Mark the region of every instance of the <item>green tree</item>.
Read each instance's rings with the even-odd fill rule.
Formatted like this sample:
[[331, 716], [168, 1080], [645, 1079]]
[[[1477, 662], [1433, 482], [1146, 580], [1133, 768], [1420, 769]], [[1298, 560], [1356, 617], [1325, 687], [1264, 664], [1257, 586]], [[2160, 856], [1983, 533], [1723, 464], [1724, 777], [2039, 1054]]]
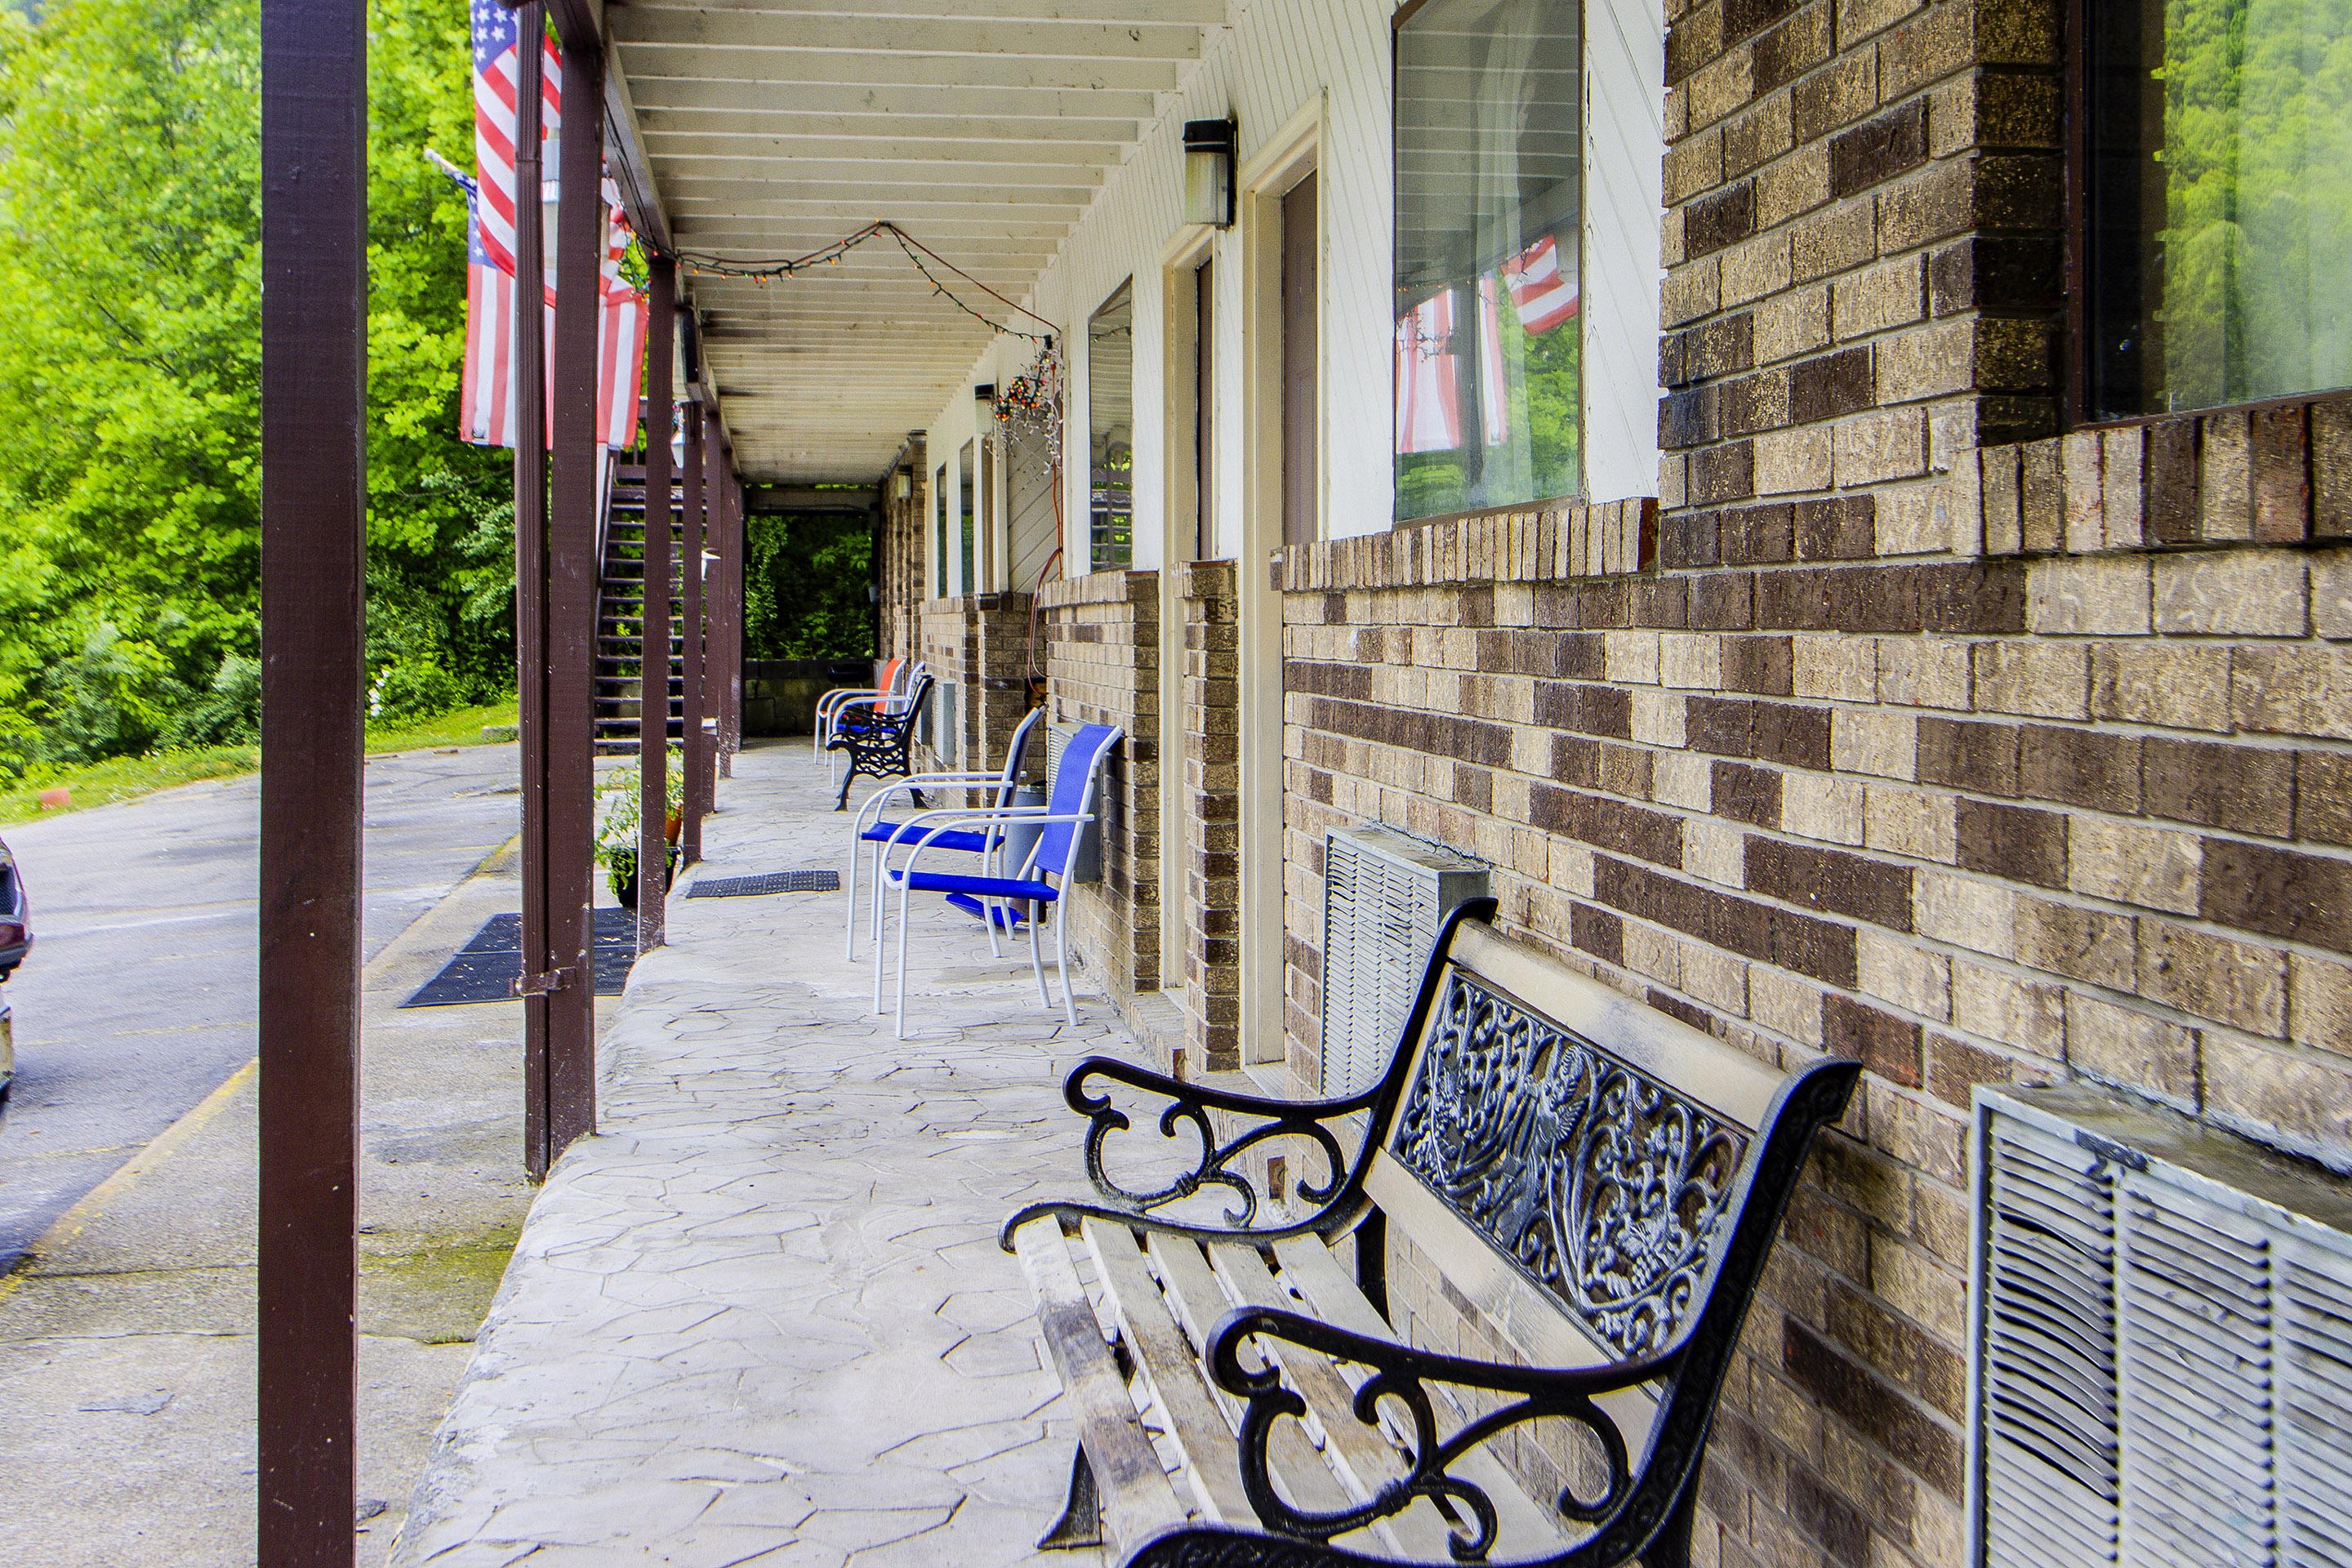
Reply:
[[813, 513], [792, 515], [757, 514], [747, 519], [745, 654], [751, 660], [871, 657], [874, 647], [874, 608], [868, 593], [873, 581], [873, 537], [869, 521], [864, 514]]
[[[0, 771], [38, 756], [68, 761], [136, 751], [183, 731], [182, 714], [202, 708], [205, 730], [239, 727], [221, 705], [251, 699], [242, 666], [258, 644], [258, 7], [257, 0], [66, 0], [34, 21], [0, 15], [0, 405], [14, 411], [16, 437], [0, 454]], [[503, 455], [465, 448], [453, 436], [463, 332], [465, 202], [421, 154], [429, 142], [461, 159], [472, 139], [466, 0], [377, 0], [371, 10], [370, 663], [441, 665], [480, 696], [511, 682], [509, 609], [502, 588], [510, 536]]]

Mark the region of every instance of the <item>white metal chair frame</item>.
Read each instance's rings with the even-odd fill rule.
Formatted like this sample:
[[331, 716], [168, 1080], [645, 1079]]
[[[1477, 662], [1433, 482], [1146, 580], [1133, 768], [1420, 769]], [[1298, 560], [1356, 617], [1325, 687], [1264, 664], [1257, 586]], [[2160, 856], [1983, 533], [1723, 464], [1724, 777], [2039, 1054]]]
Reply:
[[[1014, 794], [1024, 784], [1028, 746], [1045, 717], [1044, 708], [1032, 709], [1009, 742], [1006, 765], [1001, 770], [935, 773], [882, 783], [862, 804], [851, 829], [845, 923], [845, 957], [854, 963], [858, 868], [867, 829], [878, 820], [882, 805], [895, 794], [914, 795], [924, 788], [995, 784], [994, 799], [985, 810], [1013, 809]], [[883, 931], [884, 875], [889, 849], [915, 843], [911, 820], [887, 840], [871, 844], [875, 900], [870, 914], [871, 937], [878, 943]], [[982, 861], [984, 875], [1001, 863], [1004, 834], [990, 834], [991, 843]], [[987, 921], [992, 955], [1002, 956], [997, 923], [992, 910]]]
[[819, 697], [813, 725], [813, 748], [822, 755], [845, 712], [870, 705], [885, 715], [900, 711], [914, 684], [915, 673], [929, 669], [926, 661], [902, 659], [888, 687], [871, 689], [834, 689]]
[[[877, 719], [895, 718], [907, 710], [922, 679], [929, 674], [928, 661], [913, 660], [903, 663], [889, 689], [859, 691], [821, 714], [815, 743], [820, 755], [828, 753], [833, 739], [861, 712], [870, 713]], [[829, 781], [838, 778], [835, 763], [828, 758], [827, 776]], [[838, 765], [845, 767], [854, 765], [845, 752]]]
[[[1048, 806], [1014, 806], [979, 811], [953, 808], [934, 809], [909, 819], [894, 843], [920, 831], [905, 863], [895, 870], [884, 867], [875, 892], [878, 907], [892, 882], [898, 888], [898, 930], [895, 1037], [903, 1039], [909, 903], [916, 865], [934, 837], [967, 825], [1034, 824], [1042, 832], [1013, 877], [1024, 879], [1054, 880], [1056, 895], [1049, 900], [1013, 900], [1025, 907], [1032, 965], [1043, 1006], [1054, 1005], [1043, 973], [1040, 930], [1045, 904], [1054, 905], [1056, 934], [1056, 963], [1066, 1022], [1075, 1027], [1076, 1014], [1067, 972], [1067, 911], [1069, 879], [1085, 843], [1084, 826], [1097, 820], [1096, 802], [1111, 754], [1123, 738], [1115, 733], [1092, 756], [1076, 812], [1055, 812]], [[1045, 845], [1044, 828], [1058, 822], [1071, 826], [1058, 868], [1039, 868], [1035, 862]], [[875, 950], [875, 1012], [883, 1012], [883, 958], [887, 928], [877, 920]]]

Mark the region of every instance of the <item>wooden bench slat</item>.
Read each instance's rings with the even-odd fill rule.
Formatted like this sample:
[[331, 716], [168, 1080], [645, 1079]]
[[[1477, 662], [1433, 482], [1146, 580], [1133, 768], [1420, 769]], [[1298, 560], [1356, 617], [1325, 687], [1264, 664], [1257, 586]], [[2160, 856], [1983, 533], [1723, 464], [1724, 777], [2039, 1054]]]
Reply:
[[[1200, 1246], [1183, 1239], [1154, 1234], [1147, 1237], [1148, 1248], [1166, 1293], [1166, 1300], [1197, 1346], [1205, 1347], [1207, 1335], [1233, 1302], [1203, 1258]], [[1285, 1420], [1275, 1425], [1268, 1440], [1268, 1464], [1283, 1495], [1302, 1510], [1333, 1513], [1352, 1505], [1354, 1500], [1297, 1422]], [[1238, 1427], [1240, 1401], [1217, 1391], [1220, 1406], [1228, 1412], [1232, 1430]], [[1227, 1458], [1238, 1480], [1239, 1466], [1237, 1437]], [[1244, 1521], [1255, 1521], [1255, 1510], [1249, 1510]]]
[[[1323, 1452], [1355, 1502], [1368, 1500], [1406, 1469], [1402, 1455], [1375, 1428], [1357, 1420], [1352, 1406], [1354, 1389], [1324, 1354], [1290, 1342], [1260, 1341], [1261, 1347], [1270, 1349], [1324, 1434]], [[1238, 1303], [1296, 1310], [1299, 1307], [1277, 1283], [1255, 1248], [1239, 1245], [1211, 1247], [1210, 1262]], [[1372, 1527], [1404, 1554], [1430, 1561], [1447, 1560], [1449, 1528], [1433, 1503], [1422, 1500]]]
[[1243, 1489], [1235, 1459], [1232, 1422], [1153, 1279], [1130, 1228], [1089, 1217], [1081, 1227], [1129, 1346], [1167, 1418], [1170, 1439], [1182, 1455], [1186, 1475], [1204, 1513], [1213, 1520], [1255, 1526], [1257, 1519]]
[[[1301, 1237], [1276, 1242], [1274, 1247], [1286, 1283], [1300, 1292], [1310, 1314], [1355, 1332], [1402, 1342], [1402, 1338], [1369, 1300], [1319, 1237]], [[1554, 1550], [1568, 1541], [1558, 1514], [1532, 1497], [1488, 1450], [1481, 1447], [1465, 1454], [1453, 1466], [1453, 1473], [1485, 1490], [1496, 1507], [1500, 1557], [1519, 1558]]]
[[1071, 1259], [1057, 1221], [1049, 1218], [1026, 1225], [1014, 1236], [1015, 1250], [1039, 1304], [1039, 1320], [1045, 1343], [1076, 1416], [1082, 1445], [1093, 1468], [1106, 1537], [1125, 1551], [1152, 1531], [1182, 1521], [1187, 1516], [1146, 1433]]

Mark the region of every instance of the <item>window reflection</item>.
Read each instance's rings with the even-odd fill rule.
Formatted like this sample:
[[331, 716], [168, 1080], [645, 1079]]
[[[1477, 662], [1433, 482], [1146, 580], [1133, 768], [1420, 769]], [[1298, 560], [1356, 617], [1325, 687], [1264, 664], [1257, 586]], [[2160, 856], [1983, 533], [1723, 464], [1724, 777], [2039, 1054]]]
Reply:
[[1570, 496], [1580, 489], [1580, 365], [1581, 46], [1578, 6], [1555, 0], [1429, 0], [1397, 29], [1396, 243], [1394, 380], [1395, 516], [1399, 521]]
[[1131, 285], [1124, 283], [1090, 319], [1087, 327], [1089, 436], [1089, 570], [1124, 569], [1132, 563], [1132, 370], [1133, 350]]

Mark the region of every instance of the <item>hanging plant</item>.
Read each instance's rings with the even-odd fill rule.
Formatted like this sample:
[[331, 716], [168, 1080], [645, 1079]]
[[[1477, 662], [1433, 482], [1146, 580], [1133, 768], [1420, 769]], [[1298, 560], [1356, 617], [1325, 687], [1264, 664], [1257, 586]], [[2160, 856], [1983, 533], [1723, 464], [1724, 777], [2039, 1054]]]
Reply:
[[1026, 434], [1041, 438], [1048, 472], [1055, 466], [1060, 451], [1063, 432], [1064, 364], [1058, 341], [1047, 340], [1026, 369], [1003, 385], [993, 401], [995, 420], [1009, 435]]

